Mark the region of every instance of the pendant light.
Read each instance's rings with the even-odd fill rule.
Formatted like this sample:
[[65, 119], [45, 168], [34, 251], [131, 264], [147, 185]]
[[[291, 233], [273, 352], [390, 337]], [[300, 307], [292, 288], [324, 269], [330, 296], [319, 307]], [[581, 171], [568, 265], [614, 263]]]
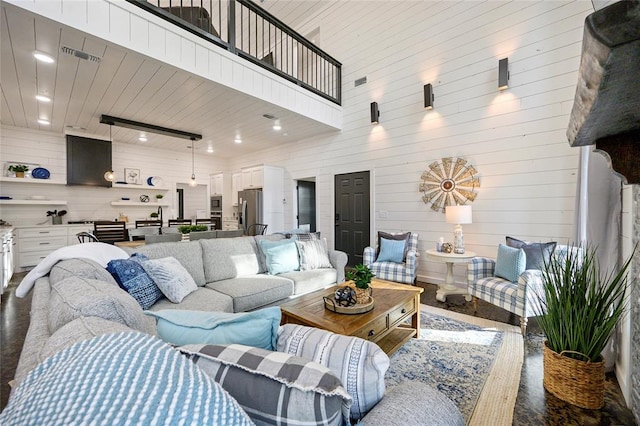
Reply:
[[[113, 182], [116, 180], [116, 175], [112, 168], [112, 166], [109, 170], [104, 173], [104, 178], [106, 181]], [[109, 141], [112, 142], [112, 125], [109, 125]]]
[[191, 148], [192, 154], [192, 173], [191, 178], [189, 184], [191, 186], [196, 186], [197, 184], [195, 175], [194, 160], [194, 150], [195, 140], [192, 140]]

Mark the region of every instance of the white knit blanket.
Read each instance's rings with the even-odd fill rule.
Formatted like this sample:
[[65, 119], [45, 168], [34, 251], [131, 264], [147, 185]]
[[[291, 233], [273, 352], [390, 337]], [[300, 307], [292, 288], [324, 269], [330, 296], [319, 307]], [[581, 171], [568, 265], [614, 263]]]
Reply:
[[53, 266], [59, 261], [74, 258], [80, 258], [89, 259], [95, 261], [105, 268], [109, 261], [116, 259], [126, 259], [130, 255], [122, 249], [116, 246], [99, 242], [90, 242], [60, 248], [51, 253], [47, 256], [33, 269], [24, 277], [16, 290], [16, 296], [22, 298], [26, 296], [32, 288], [37, 279], [48, 274]]

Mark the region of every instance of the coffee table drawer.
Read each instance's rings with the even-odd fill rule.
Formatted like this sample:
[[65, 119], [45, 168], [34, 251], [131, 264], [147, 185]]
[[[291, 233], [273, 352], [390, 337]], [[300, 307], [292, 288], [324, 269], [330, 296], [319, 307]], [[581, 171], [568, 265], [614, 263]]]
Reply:
[[354, 336], [362, 338], [368, 340], [374, 340], [381, 334], [385, 332], [388, 328], [388, 316], [384, 316], [370, 323], [364, 328], [353, 334]]
[[397, 322], [410, 315], [414, 313], [416, 309], [415, 304], [415, 298], [412, 299], [396, 309], [389, 313], [389, 323], [391, 327]]

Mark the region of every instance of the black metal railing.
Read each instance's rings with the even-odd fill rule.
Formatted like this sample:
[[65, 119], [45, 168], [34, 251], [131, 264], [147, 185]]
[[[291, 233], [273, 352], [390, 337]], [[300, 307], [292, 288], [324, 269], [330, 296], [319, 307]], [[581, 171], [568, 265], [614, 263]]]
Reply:
[[336, 60], [282, 22], [249, 0], [126, 0], [205, 39], [290, 81], [340, 105], [341, 101], [341, 63]]

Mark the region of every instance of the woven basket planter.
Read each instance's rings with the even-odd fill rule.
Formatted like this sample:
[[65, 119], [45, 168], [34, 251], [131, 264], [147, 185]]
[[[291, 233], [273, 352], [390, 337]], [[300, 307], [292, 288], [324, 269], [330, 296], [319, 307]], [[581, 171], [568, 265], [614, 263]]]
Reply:
[[543, 382], [545, 389], [558, 398], [576, 406], [588, 409], [601, 409], [604, 405], [605, 362], [602, 358], [600, 362], [583, 361], [570, 358], [564, 355], [565, 351], [559, 354], [548, 348], [546, 340], [543, 346], [544, 375]]

